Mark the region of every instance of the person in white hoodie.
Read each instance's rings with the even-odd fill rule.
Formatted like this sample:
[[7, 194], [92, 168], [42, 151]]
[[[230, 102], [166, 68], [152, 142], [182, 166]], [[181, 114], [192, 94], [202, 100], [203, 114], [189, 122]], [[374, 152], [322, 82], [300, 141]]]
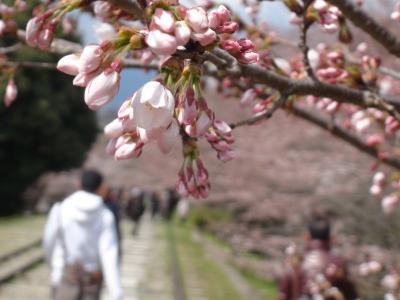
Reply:
[[103, 196], [107, 193], [107, 188], [100, 173], [94, 170], [87, 170], [82, 172], [81, 183], [82, 189], [69, 196], [61, 202], [54, 205], [51, 210], [44, 231], [43, 245], [46, 259], [51, 269], [51, 281], [54, 288], [53, 296], [55, 300], [99, 300], [100, 296], [103, 276], [112, 300], [121, 300], [123, 296], [120, 280], [118, 257], [118, 243], [114, 217], [110, 211], [103, 202]]

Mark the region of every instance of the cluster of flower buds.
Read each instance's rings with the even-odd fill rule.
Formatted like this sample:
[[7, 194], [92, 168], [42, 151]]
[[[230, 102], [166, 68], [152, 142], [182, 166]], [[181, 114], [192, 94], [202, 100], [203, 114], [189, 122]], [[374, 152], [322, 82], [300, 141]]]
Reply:
[[0, 3], [0, 17], [1, 15], [0, 24], [0, 36], [11, 33], [11, 34], [16, 33], [17, 29], [17, 25], [15, 20], [14, 19], [15, 15], [26, 10], [27, 6], [25, 1], [21, 0], [15, 0], [13, 6], [10, 6], [3, 3]]
[[223, 49], [229, 52], [233, 56], [241, 63], [246, 64], [257, 63], [259, 60], [259, 53], [254, 52], [255, 48], [255, 44], [251, 40], [244, 38], [237, 40], [233, 40], [229, 39], [227, 40], [221, 41], [220, 46]]
[[235, 154], [231, 148], [231, 145], [234, 141], [231, 128], [228, 124], [223, 121], [218, 120], [214, 120], [211, 128], [206, 132], [205, 136], [207, 140], [215, 151], [217, 152], [217, 158], [222, 161], [226, 162], [235, 158]]
[[57, 69], [67, 74], [75, 76], [73, 83], [75, 86], [85, 87], [85, 103], [92, 109], [97, 109], [111, 101], [117, 93], [119, 88], [121, 67], [122, 68], [120, 61], [116, 60], [110, 62], [111, 43], [104, 43], [101, 45], [89, 45], [85, 47], [80, 55], [74, 54], [67, 55], [60, 59], [57, 66]]
[[382, 271], [383, 267], [381, 263], [377, 261], [369, 261], [360, 264], [358, 270], [358, 274], [359, 272], [360, 276], [368, 276], [375, 273]]
[[325, 32], [332, 33], [336, 32], [338, 30], [339, 26], [339, 18], [341, 14], [340, 10], [336, 7], [329, 4], [326, 1], [322, 0], [316, 0], [311, 7], [316, 14], [315, 18], [322, 26]]
[[6, 107], [9, 107], [15, 100], [17, 96], [18, 92], [16, 85], [12, 77], [10, 80], [9, 78], [6, 88], [4, 98], [4, 103]]
[[209, 175], [203, 163], [199, 157], [198, 149], [196, 144], [193, 140], [189, 139], [184, 142], [183, 149], [184, 161], [180, 171], [178, 175], [178, 181], [176, 185], [177, 190], [180, 195], [184, 197], [191, 196], [195, 198], [204, 198], [208, 197], [210, 188], [210, 184], [208, 179]]
[[43, 50], [49, 49], [54, 37], [55, 32], [58, 25], [61, 21], [64, 16], [69, 12], [81, 6], [84, 0], [77, 0], [73, 1], [63, 1], [55, 8], [50, 9], [41, 15], [35, 17], [29, 20], [26, 26], [26, 41], [30, 46], [34, 47], [38, 47]]
[[208, 109], [206, 101], [202, 98], [196, 99], [194, 91], [192, 87], [187, 88], [185, 93], [181, 93], [179, 99], [177, 106], [177, 119], [179, 123], [184, 129], [187, 135], [191, 137], [196, 138], [203, 136], [205, 134], [212, 124], [214, 119], [214, 113], [209, 109]]
[[110, 139], [107, 149], [107, 153], [111, 154], [118, 160], [136, 157], [140, 155], [144, 145], [155, 140], [163, 153], [170, 152], [178, 139], [179, 132], [179, 128], [173, 117], [175, 104], [175, 99], [171, 92], [160, 83], [156, 81], [151, 81], [147, 83], [130, 98], [125, 101], [119, 110], [117, 118], [104, 127], [104, 132]]
[[208, 12], [201, 6], [188, 9], [180, 6], [175, 9], [172, 7], [148, 7], [148, 13], [151, 17], [151, 21], [148, 32], [145, 39], [148, 46], [155, 54], [162, 55], [173, 55], [179, 46], [185, 46], [191, 39], [204, 47], [213, 44], [217, 39], [217, 34], [233, 34], [238, 28], [238, 23], [231, 21], [231, 13], [225, 6], [221, 5], [215, 10]]

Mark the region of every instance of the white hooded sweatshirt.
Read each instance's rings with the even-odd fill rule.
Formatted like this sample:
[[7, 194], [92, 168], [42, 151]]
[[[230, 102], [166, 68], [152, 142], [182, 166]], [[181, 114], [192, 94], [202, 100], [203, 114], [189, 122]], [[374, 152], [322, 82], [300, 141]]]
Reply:
[[120, 280], [118, 257], [118, 249], [117, 236], [114, 217], [109, 210], [104, 204], [102, 198], [96, 195], [83, 191], [77, 191], [58, 204], [55, 204], [51, 209], [44, 233], [43, 245], [46, 258], [52, 269], [52, 283], [56, 285], [60, 280], [60, 267], [67, 264], [81, 263], [86, 271], [90, 272], [102, 270], [105, 281], [113, 300], [118, 300], [122, 299], [122, 292]]

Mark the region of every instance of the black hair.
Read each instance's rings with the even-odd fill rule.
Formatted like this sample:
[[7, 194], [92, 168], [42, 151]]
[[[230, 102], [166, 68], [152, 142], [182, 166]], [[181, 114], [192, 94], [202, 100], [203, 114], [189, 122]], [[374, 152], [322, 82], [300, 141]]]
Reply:
[[328, 241], [330, 238], [331, 229], [330, 228], [330, 224], [329, 220], [325, 217], [321, 216], [314, 216], [309, 223], [308, 227], [309, 233], [312, 239], [324, 241]]
[[98, 171], [94, 170], [85, 170], [82, 172], [81, 179], [81, 185], [82, 189], [88, 192], [92, 193], [96, 191], [101, 185], [103, 181], [103, 177], [102, 176]]

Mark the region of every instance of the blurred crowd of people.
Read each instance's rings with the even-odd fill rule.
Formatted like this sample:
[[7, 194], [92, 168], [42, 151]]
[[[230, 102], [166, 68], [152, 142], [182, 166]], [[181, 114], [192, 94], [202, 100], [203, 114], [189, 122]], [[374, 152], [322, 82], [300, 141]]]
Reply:
[[[175, 211], [180, 221], [186, 221], [190, 207], [188, 199], [181, 199], [173, 187], [160, 191], [149, 191], [136, 187], [126, 190], [119, 188], [110, 188], [97, 170], [84, 170], [81, 176], [81, 188], [53, 206], [50, 211], [45, 228], [43, 242], [46, 258], [51, 270], [52, 298], [56, 300], [99, 300], [104, 280], [112, 300], [122, 300], [123, 296], [120, 279], [120, 264], [123, 253], [121, 245], [122, 235], [120, 224], [122, 218], [129, 218], [133, 224], [131, 234], [137, 235], [141, 220], [147, 211], [150, 218], [157, 218], [170, 221]], [[355, 286], [349, 277], [345, 260], [331, 251], [331, 230], [329, 220], [322, 216], [316, 216], [309, 222], [306, 247], [303, 252], [293, 245], [287, 249], [285, 266], [278, 281], [279, 292], [278, 300], [314, 299], [347, 300], [359, 299]]]
[[122, 234], [120, 222], [124, 216], [133, 222], [132, 234], [136, 235], [142, 218], [147, 211], [153, 218], [159, 218], [166, 221], [170, 220], [179, 203], [178, 215], [183, 219], [187, 216], [189, 206], [187, 200], [181, 200], [175, 189], [169, 188], [158, 192], [144, 190], [138, 187], [134, 187], [129, 190], [109, 187], [101, 174], [95, 170], [83, 170], [81, 177], [81, 185], [80, 189], [56, 204], [51, 208], [44, 232], [43, 244], [46, 259], [50, 267], [51, 273], [52, 298], [56, 300], [99, 300], [104, 279], [112, 299], [117, 300], [124, 299], [120, 281], [120, 262], [123, 254], [121, 244]]

